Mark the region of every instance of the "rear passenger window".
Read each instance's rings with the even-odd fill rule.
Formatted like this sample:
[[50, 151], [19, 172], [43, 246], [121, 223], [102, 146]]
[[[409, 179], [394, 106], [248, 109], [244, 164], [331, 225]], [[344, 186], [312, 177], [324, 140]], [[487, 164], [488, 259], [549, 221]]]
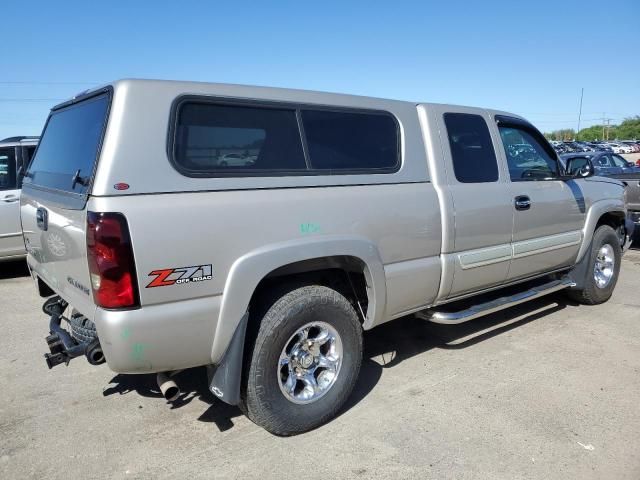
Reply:
[[181, 167], [191, 173], [216, 174], [220, 173], [249, 174], [253, 173], [266, 175], [307, 169], [299, 132], [295, 110], [263, 107], [228, 105], [186, 101], [178, 107], [176, 129], [173, 148], [175, 162]]
[[464, 183], [477, 183], [496, 182], [499, 177], [497, 160], [486, 121], [480, 115], [459, 113], [445, 113], [444, 118], [449, 140], [455, 176], [458, 181]]
[[301, 110], [301, 116], [309, 154], [311, 167], [318, 170], [390, 170], [399, 166], [399, 138], [397, 125], [393, 116], [382, 113], [363, 113], [321, 110]]

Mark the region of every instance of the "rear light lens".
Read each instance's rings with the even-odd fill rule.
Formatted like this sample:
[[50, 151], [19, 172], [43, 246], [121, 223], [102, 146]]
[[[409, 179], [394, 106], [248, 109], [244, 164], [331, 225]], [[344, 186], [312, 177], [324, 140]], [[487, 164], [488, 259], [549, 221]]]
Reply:
[[133, 252], [127, 223], [125, 217], [120, 213], [102, 213], [88, 212], [87, 219], [87, 246], [88, 260], [94, 299], [98, 306], [109, 309], [134, 308], [139, 307], [139, 297]]

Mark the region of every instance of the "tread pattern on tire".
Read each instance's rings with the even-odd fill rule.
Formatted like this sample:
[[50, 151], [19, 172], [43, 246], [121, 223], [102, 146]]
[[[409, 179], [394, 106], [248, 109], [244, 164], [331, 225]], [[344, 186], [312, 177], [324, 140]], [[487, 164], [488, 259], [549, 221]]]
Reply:
[[[352, 334], [357, 338], [356, 352], [351, 352], [355, 358], [354, 378], [348, 378], [330, 408], [320, 416], [315, 418], [307, 415], [299, 415], [285, 419], [278, 415], [278, 410], [262, 398], [265, 393], [261, 384], [246, 379], [243, 397], [243, 410], [254, 423], [277, 435], [285, 436], [304, 432], [323, 424], [335, 417], [351, 393], [360, 368], [362, 356], [362, 340], [361, 327], [357, 314], [347, 299], [336, 291], [327, 287], [316, 285], [298, 287], [290, 285], [287, 289], [279, 288], [263, 299], [266, 311], [262, 318], [253, 349], [248, 361], [247, 370], [247, 377], [259, 378], [264, 376], [260, 364], [261, 357], [265, 356], [263, 349], [268, 348], [267, 343], [282, 325], [282, 318], [293, 316], [318, 302], [322, 304], [330, 304], [345, 312], [350, 320], [346, 324], [346, 328], [353, 328]], [[282, 396], [283, 403], [289, 401]]]
[[[618, 241], [618, 237], [614, 229], [607, 225], [601, 225], [594, 233], [590, 250], [587, 254], [590, 256], [583, 289], [570, 290], [566, 293], [571, 299], [579, 303], [589, 305], [596, 305], [606, 302], [611, 296], [617, 282], [620, 268], [621, 256], [621, 249]], [[599, 289], [595, 284], [593, 276], [593, 269], [598, 251], [605, 242], [613, 246], [616, 262], [614, 276], [606, 289]]]
[[81, 343], [90, 342], [97, 337], [97, 333], [95, 325], [92, 321], [80, 314], [74, 314], [69, 318], [69, 322], [72, 337]]

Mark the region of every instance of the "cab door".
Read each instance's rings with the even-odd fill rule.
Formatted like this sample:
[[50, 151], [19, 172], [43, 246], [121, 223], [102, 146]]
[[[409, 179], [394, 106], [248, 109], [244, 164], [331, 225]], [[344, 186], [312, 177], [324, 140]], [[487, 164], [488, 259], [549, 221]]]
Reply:
[[16, 151], [15, 147], [0, 147], [0, 258], [5, 257], [24, 254], [24, 245], [21, 230], [19, 204], [20, 191], [17, 184]]
[[501, 153], [508, 167], [512, 209], [514, 216], [512, 242], [513, 256], [507, 279], [509, 281], [520, 279], [569, 266], [574, 262], [582, 241], [582, 230], [585, 219], [585, 203], [579, 180], [562, 180], [556, 154], [541, 134], [531, 124], [516, 118], [497, 116], [496, 122], [502, 144]]
[[454, 220], [454, 239], [444, 243], [443, 251], [448, 269], [452, 270], [450, 289], [441, 291], [443, 296], [454, 297], [500, 285], [506, 280], [511, 256], [511, 243], [513, 213], [508, 180], [505, 170], [499, 163], [496, 150], [499, 140], [487, 125], [492, 119], [486, 112], [470, 108], [446, 106], [435, 106], [443, 152], [443, 165], [446, 172], [447, 192], [451, 197]]

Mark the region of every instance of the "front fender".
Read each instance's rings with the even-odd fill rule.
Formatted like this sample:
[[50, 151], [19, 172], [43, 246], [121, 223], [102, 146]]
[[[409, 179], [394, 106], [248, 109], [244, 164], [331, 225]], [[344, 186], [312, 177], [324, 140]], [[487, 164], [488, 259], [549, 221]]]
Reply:
[[576, 263], [582, 259], [590, 247], [592, 238], [597, 224], [602, 215], [608, 213], [619, 212], [625, 214], [626, 210], [623, 199], [606, 199], [597, 201], [593, 203], [587, 213], [585, 223], [583, 230], [583, 241], [577, 256]]
[[364, 263], [368, 297], [368, 307], [364, 325], [365, 329], [380, 322], [385, 315], [386, 299], [386, 282], [383, 264], [377, 246], [364, 237], [345, 235], [335, 235], [291, 240], [265, 246], [250, 252], [237, 259], [232, 266], [226, 281], [219, 316], [216, 325], [211, 357], [212, 363], [217, 364], [222, 358], [237, 328], [248, 309], [250, 301], [257, 286], [267, 275], [278, 268], [300, 261], [333, 256], [349, 256], [358, 258]]

